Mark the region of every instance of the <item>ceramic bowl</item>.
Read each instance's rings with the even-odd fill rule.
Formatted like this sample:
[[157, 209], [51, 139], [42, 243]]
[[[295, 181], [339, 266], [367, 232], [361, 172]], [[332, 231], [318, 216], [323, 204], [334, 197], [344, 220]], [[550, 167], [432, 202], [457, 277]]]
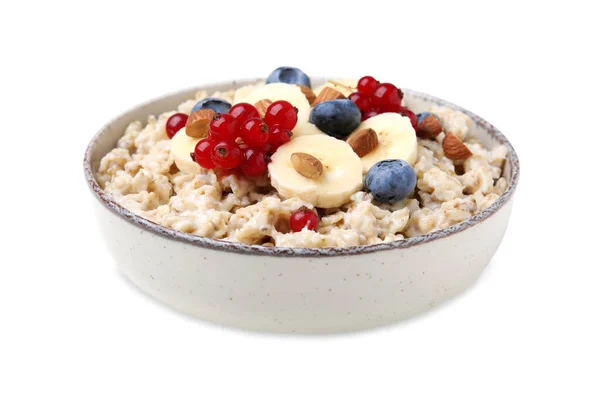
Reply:
[[471, 134], [476, 135], [487, 147], [502, 143], [510, 149], [503, 173], [509, 182], [508, 190], [487, 209], [462, 223], [423, 236], [382, 244], [341, 248], [309, 249], [253, 246], [210, 239], [179, 232], [137, 216], [115, 202], [102, 191], [94, 176], [102, 157], [112, 149], [128, 124], [135, 120], [146, 120], [147, 116], [175, 109], [183, 101], [193, 97], [198, 90], [230, 90], [252, 81], [238, 81], [185, 90], [158, 98], [129, 110], [106, 124], [92, 139], [85, 154], [84, 164], [85, 176], [92, 193], [99, 227], [117, 265], [132, 282], [145, 292], [180, 311], [221, 324], [253, 330], [279, 332], [323, 333], [360, 330], [393, 323], [426, 311], [463, 291], [477, 280], [499, 247], [508, 223], [519, 174], [519, 163], [516, 153], [506, 138], [494, 126], [472, 113], [441, 99], [411, 90], [405, 90], [405, 98], [412, 109], [419, 111], [431, 103], [448, 106], [465, 112], [475, 122]]

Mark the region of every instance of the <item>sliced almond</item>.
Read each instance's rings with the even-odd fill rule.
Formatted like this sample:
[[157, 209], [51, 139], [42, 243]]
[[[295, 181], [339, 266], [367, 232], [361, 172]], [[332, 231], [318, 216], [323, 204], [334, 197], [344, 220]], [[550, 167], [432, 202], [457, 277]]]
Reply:
[[472, 156], [472, 152], [468, 148], [457, 136], [450, 132], [447, 132], [442, 144], [443, 149], [446, 156], [447, 157], [452, 160], [464, 160]]
[[304, 85], [296, 85], [299, 86], [301, 90], [306, 97], [310, 105], [311, 104], [312, 105], [316, 98], [316, 96], [314, 92], [308, 87]]
[[292, 154], [290, 158], [292, 164], [295, 170], [300, 174], [305, 177], [310, 179], [314, 179], [318, 178], [322, 175], [323, 171], [323, 166], [321, 162], [315, 157], [306, 153], [298, 152]]
[[313, 106], [325, 101], [340, 99], [344, 99], [346, 98], [342, 93], [337, 90], [330, 87], [326, 86], [321, 91], [312, 104]]
[[352, 134], [348, 137], [346, 141], [358, 156], [362, 157], [368, 154], [372, 151], [377, 147], [379, 142], [378, 137], [375, 131], [371, 128], [366, 128], [358, 131]]
[[442, 132], [443, 129], [438, 119], [435, 115], [431, 114], [426, 117], [418, 124], [416, 132], [418, 136], [422, 138], [431, 139], [435, 138], [438, 134]]
[[263, 99], [254, 104], [254, 106], [257, 110], [261, 118], [265, 118], [264, 117], [269, 106], [273, 103], [271, 100], [267, 99]]
[[216, 114], [215, 110], [209, 109], [201, 109], [192, 113], [188, 118], [186, 125], [185, 131], [188, 136], [195, 138], [203, 138], [207, 136], [208, 132], [209, 125], [212, 120]]

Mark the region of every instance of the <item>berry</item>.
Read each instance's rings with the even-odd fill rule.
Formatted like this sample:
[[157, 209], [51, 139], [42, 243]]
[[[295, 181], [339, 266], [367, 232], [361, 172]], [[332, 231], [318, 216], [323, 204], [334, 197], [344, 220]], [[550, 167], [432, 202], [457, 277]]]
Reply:
[[318, 224], [318, 215], [313, 211], [303, 206], [297, 210], [292, 213], [290, 217], [290, 227], [293, 232], [299, 232], [306, 228], [315, 231]]
[[228, 114], [216, 114], [212, 121], [210, 122], [209, 127], [209, 137], [213, 140], [229, 140], [234, 141], [238, 134], [238, 124], [235, 118]]
[[251, 146], [262, 146], [268, 142], [269, 136], [269, 128], [267, 124], [260, 118], [253, 118], [248, 120], [240, 127], [240, 135], [244, 143]]
[[296, 124], [298, 119], [297, 115], [298, 111], [293, 105], [288, 102], [283, 100], [279, 100], [274, 102], [269, 106], [267, 110], [264, 118], [266, 123], [270, 126], [278, 124], [285, 128], [290, 130], [294, 128]]
[[263, 149], [265, 153], [271, 155], [275, 152], [276, 148], [271, 144], [269, 142], [263, 146]]
[[414, 129], [417, 130], [418, 122], [417, 116], [410, 110], [406, 108], [402, 107], [399, 111], [400, 114], [404, 116], [409, 118]]
[[364, 93], [360, 92], [353, 92], [348, 98], [357, 105], [358, 108], [363, 112], [367, 112], [369, 111], [371, 107], [370, 96]]
[[373, 108], [367, 112], [363, 114], [362, 119], [363, 121], [370, 118], [378, 115], [386, 111], [383, 110], [378, 108]]
[[386, 108], [386, 106], [401, 105], [401, 100], [400, 93], [397, 87], [390, 83], [383, 83], [378, 85], [371, 97], [371, 103], [376, 107], [381, 107]]
[[403, 108], [400, 103], [391, 103], [393, 104], [388, 104], [382, 107], [383, 111], [381, 112], [388, 112], [399, 113]]
[[216, 98], [206, 98], [202, 100], [195, 104], [190, 113], [192, 113], [200, 109], [211, 109], [218, 113], [223, 114], [228, 113], [232, 105], [226, 101], [222, 99]]
[[167, 121], [166, 126], [166, 132], [168, 137], [171, 138], [181, 129], [185, 127], [188, 119], [188, 115], [181, 113], [176, 113], [170, 117]]
[[266, 81], [267, 84], [280, 82], [284, 83], [293, 84], [303, 85], [311, 88], [311, 84], [310, 79], [304, 72], [297, 68], [291, 67], [279, 67], [272, 72], [268, 77]]
[[245, 150], [243, 158], [241, 164], [241, 171], [247, 176], [260, 176], [266, 171], [267, 167], [267, 159], [265, 153], [261, 149], [253, 148], [252, 147]]
[[255, 107], [248, 103], [239, 103], [233, 106], [232, 106], [228, 113], [235, 118], [239, 125], [240, 126], [250, 119], [255, 118], [259, 118], [260, 116], [258, 112]]
[[316, 105], [311, 111], [309, 121], [321, 130], [329, 135], [339, 139], [343, 139], [356, 129], [360, 123], [361, 119], [361, 111], [350, 99], [338, 99], [323, 102]]
[[289, 142], [291, 140], [292, 134], [291, 130], [286, 129], [280, 125], [274, 125], [269, 128], [269, 139], [267, 145], [264, 149], [268, 152], [274, 152], [279, 147], [284, 144]]
[[193, 160], [197, 163], [202, 167], [206, 169], [214, 169], [215, 165], [211, 157], [211, 151], [214, 145], [210, 139], [206, 138], [201, 140], [196, 144], [193, 155]]
[[224, 178], [228, 177], [229, 176], [234, 176], [240, 179], [241, 175], [240, 170], [236, 169], [227, 169], [215, 168], [214, 171], [218, 181], [220, 181]]
[[417, 181], [415, 171], [406, 161], [397, 159], [395, 160], [383, 160], [378, 162], [371, 167], [365, 177], [365, 188], [372, 193], [375, 200], [386, 203], [393, 203], [401, 200], [405, 198], [415, 189]]
[[232, 141], [221, 141], [214, 144], [211, 150], [211, 158], [217, 168], [218, 167], [224, 169], [231, 169], [235, 168], [239, 166], [242, 160], [242, 152], [239, 146]]
[[360, 92], [364, 93], [369, 96], [373, 94], [379, 83], [376, 79], [371, 76], [365, 76], [361, 78], [360, 78], [357, 84], [357, 90]]

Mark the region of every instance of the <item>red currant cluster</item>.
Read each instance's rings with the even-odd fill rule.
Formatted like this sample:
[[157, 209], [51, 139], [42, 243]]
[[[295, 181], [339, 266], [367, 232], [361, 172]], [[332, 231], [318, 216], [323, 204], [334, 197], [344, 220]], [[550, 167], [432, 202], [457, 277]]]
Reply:
[[414, 113], [401, 105], [403, 97], [403, 92], [393, 84], [389, 83], [381, 83], [371, 76], [365, 76], [360, 78], [357, 84], [357, 92], [352, 93], [349, 98], [361, 111], [363, 121], [374, 116], [387, 112], [394, 112], [410, 118], [412, 125], [416, 130], [417, 124], [417, 119]]
[[202, 167], [208, 169], [219, 168], [223, 170], [231, 170], [239, 168], [245, 176], [259, 176], [266, 171], [269, 156], [280, 146], [290, 141], [291, 133], [297, 122], [297, 109], [286, 101], [276, 101], [269, 106], [264, 117], [260, 118], [259, 113], [255, 107], [247, 103], [240, 103], [232, 106], [228, 114], [216, 114], [209, 126], [208, 137], [199, 141], [196, 146], [192, 158]]

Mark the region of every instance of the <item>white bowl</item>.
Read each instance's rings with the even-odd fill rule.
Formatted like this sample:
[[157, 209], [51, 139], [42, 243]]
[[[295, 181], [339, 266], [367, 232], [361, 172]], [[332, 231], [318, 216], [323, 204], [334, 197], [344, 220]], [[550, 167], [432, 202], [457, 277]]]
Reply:
[[[100, 188], [94, 176], [102, 157], [114, 147], [129, 123], [135, 120], [146, 120], [147, 116], [175, 109], [183, 101], [192, 98], [200, 88], [193, 88], [158, 98], [127, 111], [107, 124], [94, 136], [87, 149], [84, 161], [85, 176], [93, 195], [96, 214], [104, 238], [117, 264], [129, 279], [144, 291], [179, 310], [206, 320], [237, 327], [261, 331], [319, 333], [361, 330], [399, 321], [423, 312], [458, 294], [475, 282], [490, 261], [500, 244], [508, 223], [519, 174], [518, 158], [508, 140], [493, 126], [473, 113], [435, 97], [405, 89], [405, 98], [412, 109], [421, 110], [429, 103], [444, 105], [463, 111], [475, 121], [472, 131], [486, 146], [502, 143], [510, 149], [503, 173], [510, 182], [507, 191], [487, 209], [462, 223], [426, 235], [384, 244], [343, 248], [307, 249], [253, 246], [210, 239], [179, 232], [144, 219], [117, 204]], [[208, 91], [233, 89], [251, 81], [236, 82], [202, 87]]]

